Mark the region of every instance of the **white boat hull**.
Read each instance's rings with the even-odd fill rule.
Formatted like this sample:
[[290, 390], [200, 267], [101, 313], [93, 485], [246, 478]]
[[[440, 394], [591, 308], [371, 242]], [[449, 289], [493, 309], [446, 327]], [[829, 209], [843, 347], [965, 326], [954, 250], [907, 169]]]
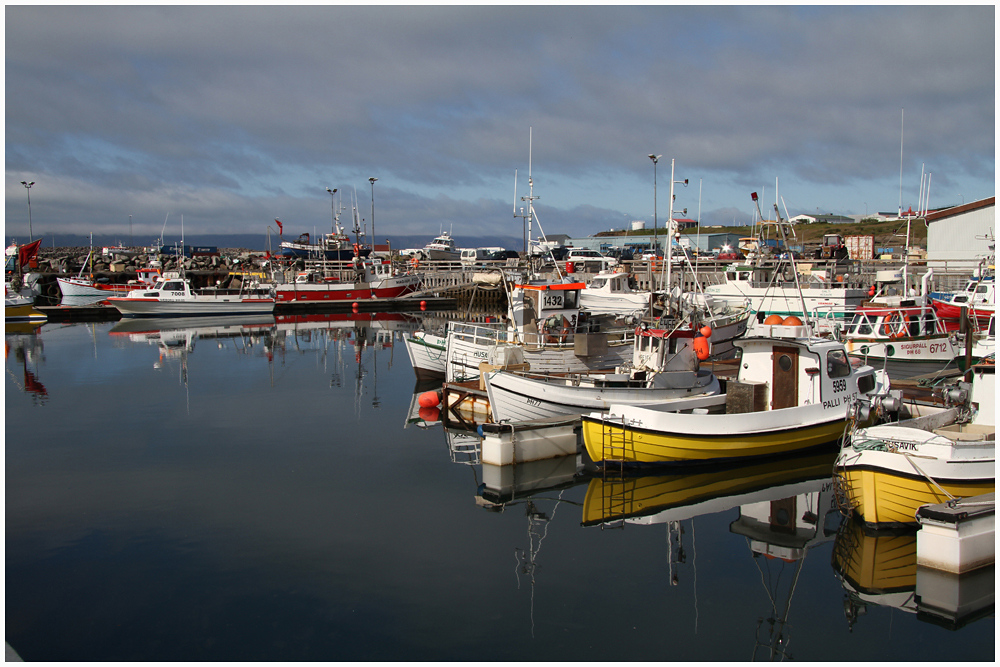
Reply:
[[403, 340], [413, 369], [418, 377], [427, 375], [444, 377], [446, 373], [446, 337], [419, 331], [409, 336], [405, 336]]
[[56, 278], [57, 282], [63, 297], [97, 297], [106, 298], [116, 296], [125, 296], [131, 289], [135, 289], [135, 286], [120, 285], [109, 285], [102, 287], [96, 285], [91, 281], [84, 279], [78, 279]]
[[680, 409], [709, 408], [725, 404], [725, 396], [720, 394], [719, 381], [709, 371], [677, 372], [679, 376], [683, 374], [685, 386], [665, 387], [650, 387], [644, 386], [616, 387], [613, 380], [596, 383], [584, 375], [560, 374], [556, 376], [542, 376], [532, 373], [520, 373], [501, 371], [490, 371], [484, 377], [494, 421], [520, 422], [564, 415], [580, 415], [596, 411], [606, 411], [613, 404], [648, 405], [669, 403]]
[[939, 415], [856, 430], [843, 447], [835, 464], [835, 473], [842, 492], [854, 512], [866, 523], [877, 527], [916, 523], [916, 509], [922, 505], [947, 501], [950, 497], [967, 497], [995, 491], [995, 427], [991, 425], [947, 423], [939, 426], [931, 420], [940, 421], [953, 411], [944, 411]]
[[269, 298], [264, 299], [235, 296], [209, 296], [192, 299], [178, 300], [124, 297], [107, 299], [125, 317], [193, 316], [218, 315], [239, 315], [269, 313], [273, 312], [275, 301]]

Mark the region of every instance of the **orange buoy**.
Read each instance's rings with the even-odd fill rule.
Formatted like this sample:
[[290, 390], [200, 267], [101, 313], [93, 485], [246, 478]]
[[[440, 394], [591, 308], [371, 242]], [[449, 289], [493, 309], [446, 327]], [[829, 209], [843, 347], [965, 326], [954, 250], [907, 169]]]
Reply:
[[357, 312], [358, 312], [359, 308], [359, 306], [358, 302], [353, 302], [352, 305], [352, 311]]
[[440, 421], [440, 410], [436, 407], [421, 407], [418, 412], [418, 416], [425, 421], [432, 422]]
[[711, 327], [706, 325], [702, 327], [699, 331], [701, 335], [707, 338], [709, 338], [712, 334], [712, 329]]
[[803, 322], [797, 316], [791, 315], [783, 319], [782, 324], [785, 326], [802, 326]]
[[703, 361], [709, 357], [710, 353], [710, 348], [708, 339], [703, 336], [696, 336], [693, 341], [693, 349], [698, 359]]
[[873, 286], [871, 286], [868, 293], [869, 297], [873, 297], [875, 295], [876, 291], [874, 284]]
[[435, 407], [439, 405], [441, 401], [441, 397], [438, 391], [426, 391], [418, 397], [418, 405], [422, 408], [426, 408]]
[[780, 315], [776, 314], [772, 314], [767, 317], [762, 324], [769, 325], [781, 325], [785, 319]]

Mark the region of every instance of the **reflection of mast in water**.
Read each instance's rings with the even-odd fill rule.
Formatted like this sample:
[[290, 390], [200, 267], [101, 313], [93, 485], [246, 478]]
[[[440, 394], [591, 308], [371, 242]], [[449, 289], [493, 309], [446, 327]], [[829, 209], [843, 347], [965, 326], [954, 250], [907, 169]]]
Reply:
[[529, 576], [531, 589], [530, 596], [530, 607], [531, 633], [534, 638], [534, 604], [536, 579], [535, 574], [539, 567], [537, 560], [542, 543], [546, 536], [549, 523], [554, 517], [562, 498], [564, 491], [560, 491], [550, 517], [539, 509], [533, 500], [527, 500], [525, 507], [525, 513], [528, 519], [528, 549], [515, 548], [515, 557], [517, 564], [515, 572], [520, 590], [520, 573]]

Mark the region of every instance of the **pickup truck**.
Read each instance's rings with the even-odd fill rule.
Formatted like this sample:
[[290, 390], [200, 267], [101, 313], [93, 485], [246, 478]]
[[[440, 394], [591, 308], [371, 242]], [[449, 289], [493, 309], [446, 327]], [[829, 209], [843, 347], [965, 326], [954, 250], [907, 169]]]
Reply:
[[564, 260], [568, 263], [572, 262], [576, 270], [598, 271], [611, 269], [618, 265], [618, 260], [612, 257], [605, 256], [595, 250], [579, 248], [569, 249]]

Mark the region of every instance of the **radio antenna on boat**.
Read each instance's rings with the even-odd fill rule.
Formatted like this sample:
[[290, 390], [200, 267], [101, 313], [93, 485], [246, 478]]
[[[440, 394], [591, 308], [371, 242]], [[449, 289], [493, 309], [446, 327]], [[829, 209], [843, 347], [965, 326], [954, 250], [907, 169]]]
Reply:
[[903, 148], [904, 128], [905, 108], [901, 108], [901, 125], [900, 160], [900, 175], [899, 196], [898, 217], [902, 218], [902, 186], [903, 164]]

